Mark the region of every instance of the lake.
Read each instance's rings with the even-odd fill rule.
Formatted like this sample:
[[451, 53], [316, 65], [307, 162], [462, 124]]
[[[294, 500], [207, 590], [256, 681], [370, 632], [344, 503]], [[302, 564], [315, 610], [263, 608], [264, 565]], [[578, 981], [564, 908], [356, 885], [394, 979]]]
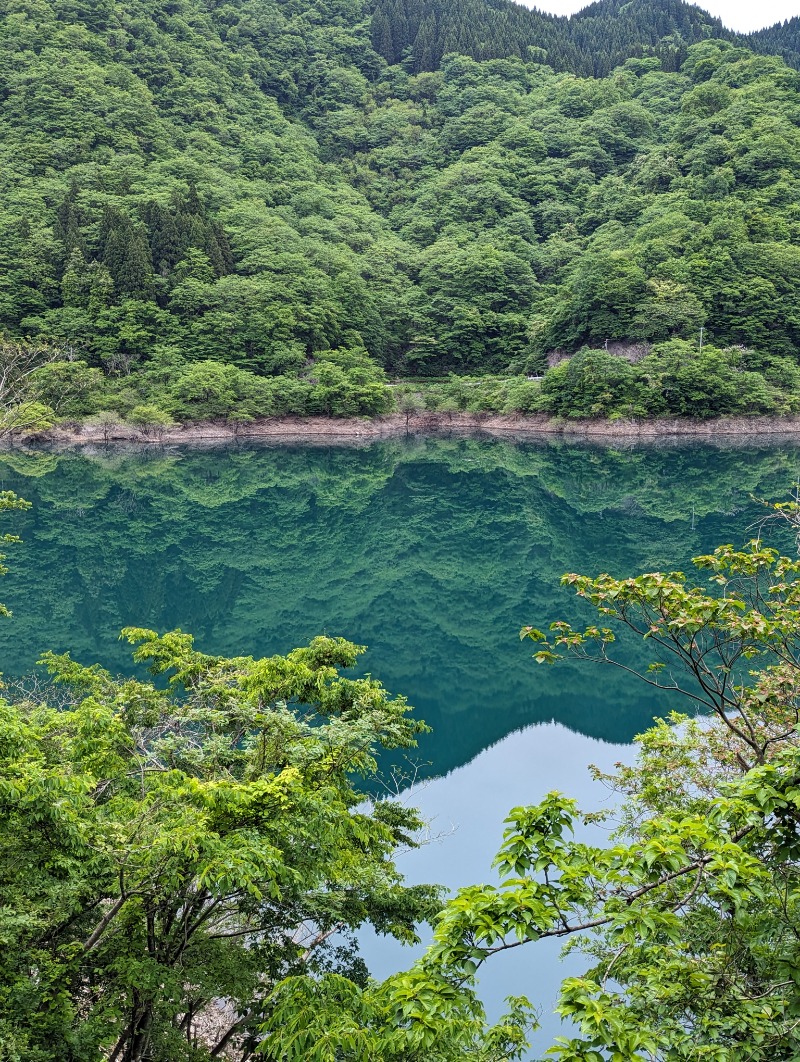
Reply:
[[[518, 636], [521, 625], [588, 617], [559, 579], [565, 571], [618, 574], [690, 567], [690, 558], [723, 542], [743, 542], [762, 509], [752, 498], [784, 498], [799, 475], [800, 447], [792, 444], [597, 446], [562, 439], [529, 441], [444, 437], [399, 439], [366, 445], [240, 445], [230, 448], [140, 448], [85, 451], [9, 450], [0, 453], [0, 484], [33, 502], [30, 512], [7, 514], [5, 529], [21, 535], [25, 543], [8, 548], [10, 569], [0, 593], [15, 615], [0, 625], [0, 665], [6, 677], [29, 673], [42, 650], [69, 651], [78, 659], [122, 672], [131, 670], [129, 651], [116, 637], [124, 625], [192, 631], [201, 650], [226, 654], [281, 654], [323, 632], [370, 646], [363, 667], [409, 701], [433, 729], [413, 756], [384, 763], [384, 785], [406, 791], [431, 820], [432, 842], [401, 860], [410, 880], [439, 880], [452, 887], [487, 878], [507, 810], [557, 787], [595, 806], [605, 795], [585, 770], [590, 761], [606, 767], [630, 755], [629, 741], [668, 705], [621, 672], [568, 662], [539, 668]], [[524, 991], [548, 1009], [556, 993], [557, 949], [536, 946], [502, 958], [490, 976], [489, 997]], [[409, 956], [365, 934], [364, 952], [377, 975], [410, 962]], [[622, 643], [630, 662], [641, 661], [641, 646]]]

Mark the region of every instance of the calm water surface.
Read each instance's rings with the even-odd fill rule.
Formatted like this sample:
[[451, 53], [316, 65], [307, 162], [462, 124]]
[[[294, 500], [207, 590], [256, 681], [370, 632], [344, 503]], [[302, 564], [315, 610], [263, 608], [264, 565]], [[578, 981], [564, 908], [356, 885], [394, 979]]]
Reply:
[[[691, 557], [721, 542], [742, 542], [760, 509], [750, 497], [783, 498], [799, 475], [800, 448], [792, 445], [715, 447], [687, 445], [618, 449], [569, 443], [437, 438], [397, 440], [366, 446], [240, 446], [235, 449], [1, 453], [0, 485], [33, 501], [30, 513], [9, 515], [5, 523], [25, 540], [13, 550], [1, 595], [15, 615], [0, 626], [0, 667], [7, 677], [30, 672], [41, 649], [68, 650], [81, 661], [130, 671], [129, 653], [116, 637], [125, 624], [192, 631], [201, 650], [231, 654], [284, 652], [323, 631], [369, 645], [364, 666], [394, 692], [404, 693], [433, 729], [412, 760], [387, 766], [388, 785], [416, 779], [411, 798], [428, 813], [436, 840], [403, 862], [409, 878], [458, 885], [486, 878], [506, 810], [557, 787], [595, 805], [604, 796], [588, 781], [587, 762], [608, 766], [629, 754], [628, 743], [665, 706], [620, 673], [567, 664], [537, 668], [517, 634], [522, 624], [587, 617], [558, 580], [564, 571], [625, 573], [689, 567]], [[554, 948], [515, 952], [491, 975], [490, 998], [520, 990], [549, 1006], [555, 993]], [[366, 954], [376, 974], [410, 960], [384, 943], [365, 938]], [[635, 661], [640, 646], [622, 647]]]

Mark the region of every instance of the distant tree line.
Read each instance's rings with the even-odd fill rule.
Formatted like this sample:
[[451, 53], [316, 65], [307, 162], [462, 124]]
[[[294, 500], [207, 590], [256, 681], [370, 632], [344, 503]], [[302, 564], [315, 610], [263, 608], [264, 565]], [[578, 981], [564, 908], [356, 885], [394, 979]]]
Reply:
[[[667, 70], [677, 71], [691, 44], [708, 39], [742, 40], [741, 36], [725, 29], [722, 22], [693, 5], [677, 0], [662, 3], [645, 0], [627, 3], [616, 0], [605, 0], [589, 5], [570, 18], [555, 16], [505, 0], [461, 0], [456, 5], [438, 0], [379, 0], [372, 18], [372, 40], [377, 51], [390, 63], [401, 63], [411, 71], [437, 70], [444, 55], [457, 52], [479, 60], [515, 57], [540, 60], [555, 69], [587, 77], [604, 77], [627, 59], [655, 55]], [[783, 55], [791, 62], [794, 38], [791, 30], [774, 26], [768, 41], [758, 35], [752, 42], [753, 49]]]

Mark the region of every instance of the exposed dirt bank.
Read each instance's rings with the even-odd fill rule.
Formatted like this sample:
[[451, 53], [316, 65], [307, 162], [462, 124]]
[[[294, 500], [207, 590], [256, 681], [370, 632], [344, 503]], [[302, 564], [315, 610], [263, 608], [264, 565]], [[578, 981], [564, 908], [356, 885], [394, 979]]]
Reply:
[[462, 413], [427, 413], [413, 415], [397, 414], [371, 419], [306, 418], [290, 417], [265, 419], [234, 427], [222, 421], [196, 422], [165, 430], [147, 432], [127, 427], [116, 427], [106, 434], [98, 427], [59, 427], [33, 437], [27, 436], [24, 441], [75, 446], [106, 443], [179, 444], [207, 441], [221, 442], [252, 438], [301, 441], [368, 440], [396, 436], [477, 433], [517, 436], [567, 436], [572, 438], [615, 439], [628, 441], [688, 437], [703, 439], [765, 437], [779, 435], [800, 437], [800, 417], [771, 418], [761, 417], [720, 418], [715, 420], [665, 419], [641, 420], [556, 420], [543, 415], [521, 416]]

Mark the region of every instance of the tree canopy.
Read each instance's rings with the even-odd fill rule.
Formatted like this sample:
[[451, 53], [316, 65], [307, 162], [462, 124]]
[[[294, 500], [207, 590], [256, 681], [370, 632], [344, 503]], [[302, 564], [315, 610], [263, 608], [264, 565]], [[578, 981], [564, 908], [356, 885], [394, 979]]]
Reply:
[[283, 657], [224, 659], [201, 654], [186, 634], [127, 630], [137, 660], [170, 679], [167, 686], [114, 678], [99, 666], [83, 667], [65, 656], [45, 655], [44, 663], [62, 695], [52, 692], [50, 704], [29, 696], [1, 706], [0, 861], [4, 911], [0, 933], [0, 1033], [7, 1057], [31, 1060], [227, 1058], [226, 1045], [236, 1046], [237, 1058], [254, 1057], [257, 1029], [272, 1009], [271, 992], [285, 977], [329, 973], [363, 985], [367, 972], [342, 933], [366, 923], [404, 940], [414, 940], [418, 920], [431, 917], [437, 905], [435, 887], [404, 887], [391, 861], [397, 846], [414, 844], [417, 815], [391, 798], [366, 804], [356, 780], [374, 773], [376, 749], [411, 745], [423, 725], [408, 718], [404, 699], [390, 697], [374, 679], [345, 679], [339, 669], [352, 667], [362, 649], [341, 639], [319, 638]]

